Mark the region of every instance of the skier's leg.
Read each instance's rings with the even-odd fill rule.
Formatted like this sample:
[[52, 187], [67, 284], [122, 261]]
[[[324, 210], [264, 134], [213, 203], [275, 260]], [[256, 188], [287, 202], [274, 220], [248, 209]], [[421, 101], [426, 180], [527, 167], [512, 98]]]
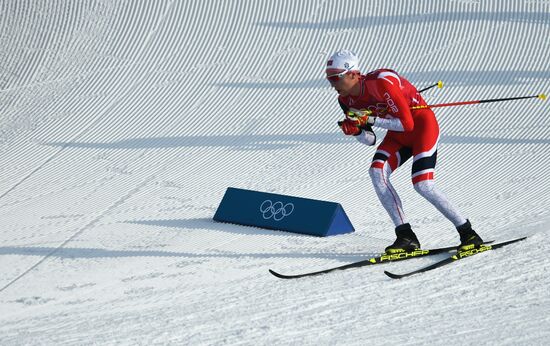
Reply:
[[369, 172], [373, 186], [381, 203], [387, 212], [396, 227], [403, 224], [407, 223], [401, 200], [390, 180], [391, 173], [410, 157], [410, 149], [404, 148], [400, 148], [398, 144], [393, 142], [384, 140], [375, 153]]
[[403, 210], [402, 203], [390, 180], [391, 173], [411, 156], [411, 149], [403, 147], [393, 142], [387, 137], [378, 149], [374, 157], [369, 173], [374, 187], [378, 197], [383, 206], [396, 226], [395, 231], [397, 237], [394, 243], [386, 248], [386, 253], [396, 253], [414, 250], [420, 248], [420, 244], [409, 223], [407, 223]]
[[448, 219], [455, 225], [459, 234], [461, 243], [458, 250], [467, 250], [475, 247], [479, 247], [483, 242], [482, 238], [473, 230], [470, 222], [460, 214], [458, 210], [450, 203], [448, 199], [435, 185], [433, 179], [418, 181], [414, 186], [415, 190], [433, 205]]
[[460, 212], [451, 204], [447, 197], [435, 184], [433, 179], [419, 181], [414, 184], [414, 188], [418, 193], [432, 204], [440, 212], [457, 227], [462, 225], [466, 223], [466, 218], [462, 216]]
[[415, 131], [419, 131], [415, 137], [418, 139], [413, 146], [412, 182], [416, 191], [433, 205], [440, 212], [449, 220], [453, 223], [459, 233], [461, 241], [461, 247], [473, 245], [477, 246], [481, 245], [483, 241], [472, 228], [470, 223], [453, 205], [442, 191], [435, 186], [434, 178], [437, 155], [437, 147], [439, 139], [439, 128], [434, 117], [420, 117], [415, 124]]
[[415, 123], [416, 140], [413, 146], [412, 182], [416, 191], [433, 205], [440, 212], [457, 227], [466, 223], [466, 218], [453, 206], [445, 195], [435, 186], [434, 179], [435, 168], [437, 159], [437, 149], [439, 138], [439, 128], [436, 120], [432, 113], [426, 113], [419, 117]]

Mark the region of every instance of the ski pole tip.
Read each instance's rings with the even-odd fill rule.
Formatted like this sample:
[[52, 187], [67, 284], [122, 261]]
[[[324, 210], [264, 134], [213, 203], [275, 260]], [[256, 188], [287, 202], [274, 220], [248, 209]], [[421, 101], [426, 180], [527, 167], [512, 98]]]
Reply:
[[545, 94], [541, 94], [537, 96], [544, 101], [548, 98], [547, 97]]
[[439, 80], [437, 84], [438, 88], [442, 89], [440, 88], [442, 88], [444, 84], [443, 85], [443, 81], [440, 80], [440, 82]]

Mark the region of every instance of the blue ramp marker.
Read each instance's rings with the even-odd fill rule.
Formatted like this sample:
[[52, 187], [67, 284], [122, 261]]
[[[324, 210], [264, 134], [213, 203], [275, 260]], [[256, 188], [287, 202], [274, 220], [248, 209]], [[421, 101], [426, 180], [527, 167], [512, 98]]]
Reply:
[[226, 192], [214, 216], [215, 221], [232, 223], [317, 236], [325, 236], [349, 233], [355, 231], [353, 226], [341, 205], [338, 203], [256, 191], [229, 187]]

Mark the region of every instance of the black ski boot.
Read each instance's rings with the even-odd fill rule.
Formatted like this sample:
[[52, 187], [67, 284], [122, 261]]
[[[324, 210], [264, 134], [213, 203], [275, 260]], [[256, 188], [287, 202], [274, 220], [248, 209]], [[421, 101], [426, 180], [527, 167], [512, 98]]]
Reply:
[[404, 252], [408, 252], [413, 251], [420, 248], [420, 244], [409, 223], [405, 223], [395, 228], [395, 232], [397, 237], [394, 243], [385, 248], [386, 254], [392, 254]]
[[460, 236], [461, 243], [457, 249], [459, 251], [465, 251], [470, 250], [476, 248], [480, 248], [483, 243], [482, 239], [472, 228], [471, 224], [468, 219], [465, 224], [457, 227], [457, 230]]

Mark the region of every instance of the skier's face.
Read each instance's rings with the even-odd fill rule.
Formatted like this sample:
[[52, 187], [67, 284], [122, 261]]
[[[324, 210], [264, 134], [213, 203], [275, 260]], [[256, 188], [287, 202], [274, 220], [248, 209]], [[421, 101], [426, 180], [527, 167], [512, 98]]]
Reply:
[[327, 69], [326, 72], [326, 77], [329, 82], [333, 88], [337, 91], [340, 96], [349, 96], [349, 95], [357, 80], [355, 73], [350, 71], [340, 70], [335, 70]]

